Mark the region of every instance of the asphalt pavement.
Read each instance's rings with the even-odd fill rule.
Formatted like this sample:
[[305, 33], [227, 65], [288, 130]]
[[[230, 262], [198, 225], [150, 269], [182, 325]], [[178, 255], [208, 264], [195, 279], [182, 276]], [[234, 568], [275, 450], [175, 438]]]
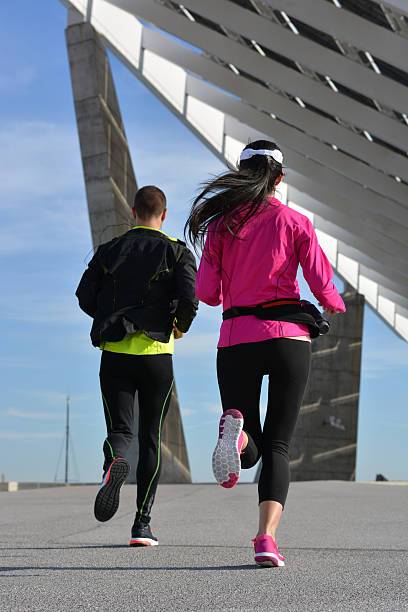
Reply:
[[308, 482], [292, 484], [278, 535], [279, 548], [286, 560], [285, 568], [259, 568], [254, 564], [251, 540], [257, 529], [257, 485], [241, 484], [229, 490], [210, 484], [159, 486], [152, 522], [160, 546], [148, 548], [129, 548], [128, 543], [134, 516], [135, 485], [126, 485], [122, 490], [120, 510], [110, 522], [101, 524], [93, 518], [93, 500], [98, 487], [88, 486], [0, 493], [0, 610], [26, 611], [129, 610], [157, 611], [166, 610], [283, 610], [316, 611], [347, 610], [394, 611], [408, 609], [408, 486], [384, 483]]

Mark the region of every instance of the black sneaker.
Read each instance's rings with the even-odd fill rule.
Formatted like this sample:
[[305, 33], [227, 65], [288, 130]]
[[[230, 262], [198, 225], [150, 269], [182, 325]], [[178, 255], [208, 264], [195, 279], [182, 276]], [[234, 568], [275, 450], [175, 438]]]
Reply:
[[139, 522], [135, 522], [132, 528], [130, 542], [130, 546], [154, 546], [158, 545], [158, 540], [153, 535], [151, 531], [150, 525], [145, 523]]
[[98, 493], [95, 500], [94, 509], [95, 518], [99, 521], [104, 522], [112, 518], [116, 512], [119, 506], [119, 501], [120, 489], [129, 474], [130, 466], [127, 460], [122, 458], [118, 458], [113, 461], [104, 476]]

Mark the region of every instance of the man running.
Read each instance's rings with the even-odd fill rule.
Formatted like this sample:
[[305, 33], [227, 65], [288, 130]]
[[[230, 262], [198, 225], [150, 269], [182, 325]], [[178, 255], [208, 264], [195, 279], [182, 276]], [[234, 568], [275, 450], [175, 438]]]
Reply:
[[174, 383], [172, 357], [174, 350], [174, 338], [181, 338], [188, 330], [197, 312], [198, 302], [195, 296], [196, 266], [194, 256], [182, 241], [167, 236], [161, 229], [167, 213], [165, 193], [155, 186], [144, 186], [136, 194], [132, 211], [136, 226], [125, 234], [99, 246], [80, 282], [76, 294], [81, 309], [93, 318], [91, 334], [92, 344], [102, 349], [100, 380], [107, 434], [103, 447], [105, 459], [103, 469], [104, 475], [94, 506], [95, 518], [100, 521], [108, 521], [118, 509], [120, 488], [127, 478], [130, 468], [125, 456], [132, 441], [134, 398], [137, 391], [139, 408], [139, 458], [137, 468], [137, 511], [132, 530], [130, 546], [157, 545], [158, 541], [152, 534], [149, 526], [151, 510], [160, 474], [160, 445], [161, 431], [169, 406]]

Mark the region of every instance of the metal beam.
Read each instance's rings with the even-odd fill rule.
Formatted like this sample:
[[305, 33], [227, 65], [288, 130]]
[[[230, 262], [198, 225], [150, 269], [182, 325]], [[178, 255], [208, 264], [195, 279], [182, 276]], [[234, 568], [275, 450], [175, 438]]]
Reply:
[[[404, 300], [407, 289], [407, 271], [405, 261], [387, 254], [381, 241], [365, 228], [364, 223], [354, 223], [346, 229], [335, 223], [339, 221], [344, 224], [346, 220], [342, 210], [343, 202], [340, 196], [333, 194], [333, 190], [320, 184], [317, 176], [313, 173], [314, 181], [310, 179], [311, 174], [307, 164], [312, 163], [312, 169], [320, 165], [289, 149], [288, 153], [301, 159], [291, 159], [296, 170], [289, 169], [287, 173], [292, 194], [296, 188], [308, 209], [314, 212], [321, 231], [325, 231], [328, 239], [335, 234], [336, 249], [335, 256], [339, 274], [347, 273], [350, 265], [358, 287], [359, 279], [365, 275], [367, 291], [373, 293], [368, 283], [375, 288], [374, 310], [397, 333], [408, 341], [408, 311]], [[95, 15], [95, 22], [109, 47], [168, 108], [224, 163], [233, 159], [247, 139], [249, 129], [251, 137], [264, 138], [265, 133], [254, 128], [249, 128], [236, 119], [188, 95], [189, 79], [184, 69], [142, 49], [142, 25], [135, 19], [124, 18], [125, 13], [118, 11], [101, 0], [94, 0], [97, 9], [104, 9]], [[117, 40], [113, 33], [119, 26], [122, 33], [121, 40]], [[68, 3], [78, 9], [79, 0], [73, 0]], [[253, 82], [248, 82], [248, 90], [252, 89]], [[384, 280], [388, 286], [381, 285], [380, 280]], [[335, 202], [331, 199], [333, 195], [337, 196]], [[369, 280], [376, 275], [376, 280]], [[358, 276], [354, 275], [357, 268]], [[323, 172], [328, 170], [322, 167]]]
[[[357, 224], [344, 211], [349, 209], [350, 203], [328, 187], [321, 184], [315, 174], [313, 181], [310, 177], [313, 173], [313, 163], [289, 150], [286, 152], [288, 159], [288, 168], [285, 170], [288, 184], [295, 187], [302, 193], [310, 196], [310, 210], [329, 220], [345, 231], [344, 241], [352, 245], [366, 253], [375, 260], [388, 266], [391, 277], [394, 272], [398, 272], [404, 277], [407, 273], [407, 248], [401, 245], [389, 252], [390, 243], [385, 234], [380, 237], [379, 232], [374, 232], [362, 222]], [[247, 126], [232, 117], [226, 117], [225, 124], [225, 133], [243, 143], [247, 142], [249, 134], [252, 138], [261, 139], [268, 137], [265, 133], [254, 129], [249, 130]], [[321, 207], [318, 211], [315, 207], [318, 201]]]
[[[355, 235], [341, 227], [328, 217], [326, 205], [312, 197], [290, 184], [288, 185], [287, 198], [288, 204], [294, 203], [304, 209], [304, 213], [313, 221], [315, 228], [325, 233], [337, 241], [336, 251], [358, 262], [360, 266], [360, 270], [364, 275], [393, 292], [400, 297], [398, 301], [402, 306], [408, 306], [408, 285], [408, 275], [397, 272], [384, 262], [373, 256], [373, 252], [367, 253], [365, 241], [356, 240]], [[333, 265], [337, 267], [337, 260], [335, 256], [331, 260]]]
[[[375, 244], [377, 248], [379, 244], [381, 246], [379, 247], [384, 246], [381, 240], [382, 239], [378, 240], [378, 236], [376, 235], [369, 235], [368, 237], [368, 241], [369, 245]], [[382, 257], [383, 258], [387, 256], [387, 254], [383, 252], [380, 251], [376, 253], [376, 255], [377, 259]], [[214, 152], [221, 158], [219, 159], [224, 159], [222, 154], [222, 152], [220, 156], [220, 152], [216, 149], [212, 148], [213, 152]], [[184, 117], [180, 117], [186, 124], [187, 126], [188, 124], [191, 129], [191, 122], [187, 121], [186, 121]], [[200, 138], [200, 133], [198, 129], [197, 134]], [[343, 221], [348, 221], [344, 217], [344, 214], [343, 217]], [[348, 220], [349, 225], [350, 223], [350, 219], [348, 219]], [[168, 104], [170, 108], [171, 108], [171, 104]], [[334, 212], [336, 214], [340, 214], [335, 211]], [[389, 244], [385, 246], [388, 248]], [[307, 162], [309, 160], [303, 160]], [[372, 246], [368, 247], [372, 249]], [[164, 96], [164, 100], [165, 102], [165, 98]], [[208, 141], [207, 139], [207, 143], [208, 145]], [[398, 262], [397, 265], [399, 265]], [[394, 264], [395, 266], [395, 261]]]
[[249, 84], [247, 79], [201, 55], [179, 43], [156, 31], [144, 27], [142, 38], [143, 47], [172, 62], [190, 72], [226, 91], [265, 111], [273, 112], [276, 116], [316, 138], [335, 145], [339, 148], [366, 162], [370, 165], [384, 172], [399, 176], [408, 176], [408, 158], [400, 155], [375, 143], [371, 143], [365, 138], [329, 119], [315, 113], [255, 82]]
[[[265, 0], [272, 7], [286, 12], [290, 15], [342, 41], [347, 42], [378, 57], [403, 70], [407, 70], [408, 40], [393, 33], [382, 27], [378, 26], [367, 20], [346, 10], [339, 8], [325, 0]], [[406, 4], [406, 0], [400, 1]]]
[[374, 2], [376, 2], [381, 5], [388, 6], [391, 10], [395, 9], [399, 11], [405, 15], [407, 18], [408, 16], [408, 5], [406, 1], [407, 0], [389, 0], [386, 2], [378, 2], [378, 0], [374, 0]]
[[259, 44], [295, 61], [321, 74], [326, 75], [352, 89], [401, 112], [405, 112], [408, 108], [408, 88], [401, 84], [382, 75], [376, 74], [370, 67], [351, 61], [339, 53], [283, 28], [279, 25], [263, 17], [228, 0], [183, 0], [183, 6], [209, 19], [215, 23], [224, 25], [251, 40], [255, 40]]
[[[388, 256], [382, 251], [378, 251], [377, 248], [379, 241], [381, 245], [381, 242], [376, 235], [369, 235], [368, 238], [367, 248], [372, 249], [374, 248], [374, 256], [378, 259], [385, 258]], [[220, 159], [224, 160], [223, 153], [213, 147], [210, 147], [213, 151]], [[191, 123], [181, 114], [177, 113], [178, 116], [191, 128]], [[202, 137], [202, 133], [198, 130], [194, 129], [197, 135], [208, 145], [208, 140]], [[167, 105], [174, 110], [169, 102], [164, 96], [160, 96]], [[350, 219], [347, 220], [344, 215], [341, 215], [343, 223], [348, 221], [348, 227], [350, 227]], [[355, 240], [360, 244], [367, 241], [360, 239]], [[394, 256], [392, 256], [392, 261], [395, 265]], [[331, 212], [334, 214], [340, 214], [335, 211]], [[151, 86], [147, 80], [148, 86], [152, 87]], [[374, 247], [371, 245], [377, 245]], [[245, 137], [244, 141], [247, 139]], [[138, 72], [134, 70], [136, 73]], [[156, 94], [157, 96], [157, 89]], [[139, 75], [140, 78], [140, 72]]]
[[[188, 76], [186, 86], [186, 93], [234, 117], [250, 126], [265, 132], [291, 149], [329, 168], [338, 174], [338, 180], [342, 181], [338, 186], [339, 190], [355, 203], [349, 214], [354, 214], [357, 207], [364, 206], [371, 217], [374, 212], [384, 219], [393, 219], [398, 225], [402, 224], [408, 228], [408, 188], [365, 164], [334, 150], [333, 148], [288, 125], [273, 119], [268, 115], [254, 108], [197, 78]], [[407, 237], [406, 231], [401, 231], [402, 241]], [[402, 228], [396, 227], [397, 232]], [[331, 174], [335, 181], [336, 176]], [[395, 199], [395, 203], [389, 199]]]
[[191, 44], [219, 57], [243, 70], [259, 79], [270, 82], [295, 96], [299, 96], [303, 99], [326, 112], [338, 116], [355, 125], [404, 150], [408, 139], [408, 127], [362, 104], [335, 92], [306, 76], [260, 54], [204, 26], [192, 22], [175, 12], [149, 0], [138, 0], [136, 5], [133, 0], [108, 0], [111, 4], [147, 21], [159, 28]]

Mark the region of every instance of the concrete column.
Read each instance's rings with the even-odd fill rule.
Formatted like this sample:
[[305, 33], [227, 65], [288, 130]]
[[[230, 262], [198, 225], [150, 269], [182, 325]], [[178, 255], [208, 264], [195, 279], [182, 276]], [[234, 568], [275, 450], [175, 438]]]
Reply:
[[344, 314], [331, 317], [331, 328], [329, 334], [321, 337], [312, 342], [312, 361], [311, 374], [290, 450], [292, 480], [355, 480], [355, 475], [360, 378], [364, 297], [347, 284], [342, 296], [348, 311]]
[[[76, 14], [71, 12], [66, 36], [74, 100], [92, 236], [94, 248], [125, 232], [133, 226], [131, 207], [137, 188], [136, 181], [107, 53], [100, 37], [90, 23], [78, 20]], [[162, 432], [162, 470], [161, 483], [191, 482], [191, 477], [180, 412], [176, 391], [174, 389], [168, 414]], [[128, 456], [132, 467], [128, 481], [136, 482], [136, 469], [138, 458], [138, 405], [135, 401], [134, 442]]]
[[[364, 296], [358, 293], [346, 282], [342, 296], [346, 306], [347, 313], [330, 317], [331, 327], [329, 334], [312, 341], [312, 356], [311, 373], [290, 449], [291, 481], [321, 480], [355, 480], [359, 396], [364, 305]], [[259, 466], [255, 480], [258, 481], [260, 472]]]

